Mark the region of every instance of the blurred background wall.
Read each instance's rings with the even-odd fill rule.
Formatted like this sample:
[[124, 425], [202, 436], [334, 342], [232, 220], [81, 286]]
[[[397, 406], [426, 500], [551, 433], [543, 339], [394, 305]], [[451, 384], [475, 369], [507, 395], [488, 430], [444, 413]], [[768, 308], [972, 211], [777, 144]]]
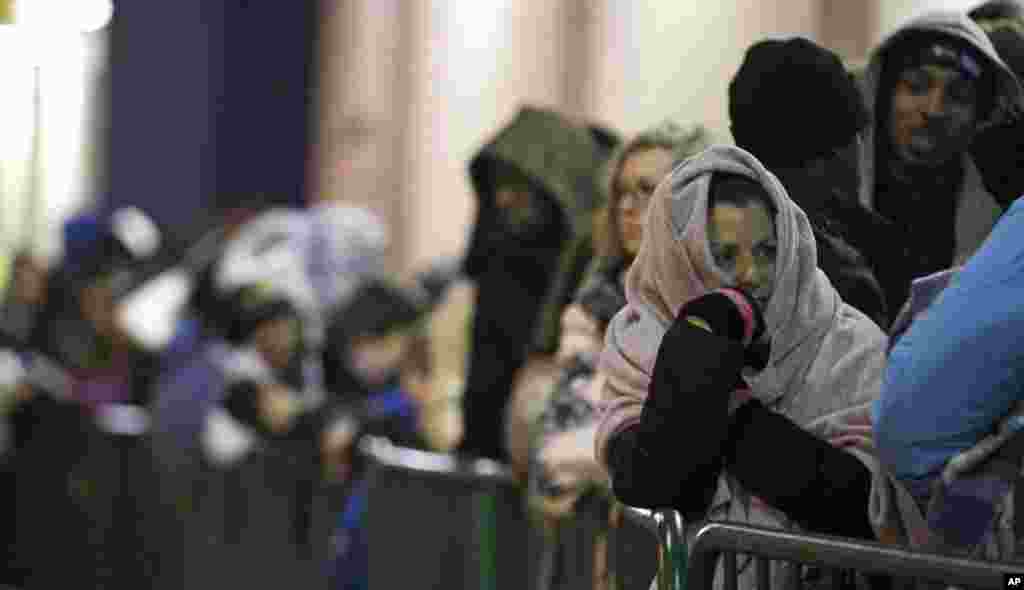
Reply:
[[110, 123], [105, 132], [110, 141], [106, 188], [100, 194], [107, 209], [134, 204], [147, 212], [177, 240], [194, 240], [214, 214], [239, 205], [304, 205], [309, 190], [306, 184], [310, 146], [319, 126], [313, 120], [315, 60], [320, 20], [317, 2], [295, 2], [286, 10], [274, 2], [183, 0], [137, 0], [118, 2], [110, 28]]

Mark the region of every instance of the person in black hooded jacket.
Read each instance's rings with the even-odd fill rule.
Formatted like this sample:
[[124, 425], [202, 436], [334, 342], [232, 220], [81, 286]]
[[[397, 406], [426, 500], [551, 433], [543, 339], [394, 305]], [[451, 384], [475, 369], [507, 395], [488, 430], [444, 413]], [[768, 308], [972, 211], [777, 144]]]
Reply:
[[[729, 108], [732, 132], [738, 145], [754, 155], [779, 178], [791, 197], [809, 217], [817, 243], [819, 264], [844, 300], [863, 312], [883, 327], [887, 326], [889, 313], [882, 290], [873, 270], [881, 267], [880, 260], [893, 254], [878, 247], [896, 229], [888, 221], [856, 202], [860, 178], [857, 159], [859, 134], [868, 124], [867, 110], [854, 81], [836, 55], [806, 39], [797, 37], [784, 40], [764, 40], [751, 46], [729, 89]], [[800, 119], [801, 125], [794, 126], [793, 121]]]
[[503, 419], [517, 370], [521, 369], [536, 332], [544, 303], [552, 288], [564, 247], [587, 230], [590, 212], [598, 205], [596, 179], [603, 153], [590, 130], [550, 110], [525, 106], [470, 162], [470, 174], [478, 201], [477, 217], [462, 270], [476, 286], [469, 357], [463, 398], [464, 436], [459, 450], [466, 454], [503, 460], [508, 456], [503, 443]]

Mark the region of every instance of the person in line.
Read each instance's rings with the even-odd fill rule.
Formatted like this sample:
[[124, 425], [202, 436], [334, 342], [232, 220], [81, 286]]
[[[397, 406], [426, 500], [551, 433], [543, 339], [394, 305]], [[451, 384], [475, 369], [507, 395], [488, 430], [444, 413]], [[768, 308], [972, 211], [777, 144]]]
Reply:
[[264, 285], [254, 284], [237, 289], [225, 296], [225, 310], [230, 310], [230, 320], [226, 325], [225, 340], [230, 348], [219, 358], [224, 388], [219, 403], [213, 406], [207, 414], [202, 437], [205, 454], [213, 464], [225, 466], [242, 461], [261, 440], [274, 440], [292, 431], [303, 411], [298, 391], [302, 387], [300, 371], [295, 370], [300, 351], [301, 325], [297, 309], [285, 296]]
[[14, 256], [11, 266], [11, 271], [3, 302], [0, 308], [0, 333], [17, 344], [23, 346], [27, 344], [33, 330], [37, 315], [44, 304], [46, 293], [47, 271], [43, 263], [28, 251], [20, 251]]
[[928, 523], [933, 548], [1006, 559], [1020, 559], [1012, 522], [998, 518], [1013, 501], [1024, 452], [1019, 438], [1024, 362], [1018, 343], [1024, 333], [1024, 313], [1019, 296], [1024, 285], [1024, 245], [1024, 200], [1018, 199], [1001, 219], [984, 245], [952, 278], [923, 314], [919, 314], [892, 348], [880, 397], [874, 402], [873, 413], [878, 453], [892, 473], [910, 490]]
[[589, 216], [598, 203], [595, 175], [602, 162], [601, 151], [590, 130], [551, 110], [525, 106], [472, 160], [468, 169], [479, 204], [475, 223], [462, 270], [476, 288], [466, 381], [463, 396], [464, 435], [458, 451], [470, 455], [505, 461], [503, 419], [516, 374], [523, 365], [535, 334], [544, 301], [552, 287], [562, 252], [572, 238], [585, 232]]
[[[595, 453], [611, 474], [614, 493], [624, 503], [650, 508], [674, 507], [692, 524], [709, 517], [778, 527], [796, 526], [809, 531], [873, 540], [876, 536], [868, 505], [878, 466], [871, 454], [868, 403], [879, 394], [886, 340], [878, 325], [842, 300], [818, 265], [811, 223], [774, 176], [749, 153], [733, 146], [714, 146], [672, 171], [653, 194], [643, 242], [626, 280], [627, 305], [613, 318], [599, 368], [605, 375], [603, 417], [596, 436]], [[742, 563], [741, 587], [753, 587], [753, 568]], [[779, 565], [774, 576], [790, 575]]]
[[325, 421], [341, 444], [331, 445], [334, 456], [328, 458], [329, 477], [343, 484], [333, 502], [336, 506], [330, 569], [331, 588], [356, 590], [369, 587], [369, 548], [366, 527], [366, 519], [369, 484], [367, 466], [357, 452], [358, 443], [366, 436], [384, 437], [397, 446], [435, 451], [434, 443], [440, 439], [429, 414], [437, 410], [429, 405], [432, 370], [429, 344], [420, 321], [427, 308], [414, 291], [390, 282], [373, 281], [358, 289], [349, 302], [332, 314], [323, 355], [325, 381], [331, 400], [327, 405], [329, 415], [334, 408], [346, 422]]
[[[596, 257], [590, 264], [572, 302], [562, 312], [559, 324], [561, 333], [554, 354], [528, 363], [519, 374], [506, 420], [507, 446], [513, 467], [525, 475], [528, 469], [531, 433], [563, 373], [579, 362], [592, 372], [603, 344], [604, 328], [611, 317], [624, 303], [624, 277], [642, 239], [642, 228], [647, 205], [654, 188], [675, 164], [700, 151], [705, 146], [707, 131], [702, 127], [685, 128], [671, 121], [664, 121], [640, 133], [618, 149], [608, 162], [602, 177], [610, 201], [593, 216]], [[578, 450], [586, 460], [592, 458], [591, 444]]]
[[790, 196], [807, 215], [812, 226], [818, 251], [818, 263], [845, 301], [866, 314], [884, 328], [890, 322], [882, 290], [862, 249], [875, 253], [873, 244], [892, 239], [893, 224], [856, 202], [860, 178], [857, 159], [860, 135], [868, 123], [867, 111], [855, 82], [836, 55], [806, 39], [797, 38], [762, 40], [749, 48], [729, 88], [729, 109], [732, 133], [738, 146], [750, 152], [779, 178]]
[[962, 264], [983, 242], [1002, 213], [999, 202], [987, 189], [968, 148], [981, 129], [1001, 123], [1021, 102], [1021, 88], [1015, 76], [998, 54], [985, 32], [965, 15], [951, 12], [929, 12], [908, 22], [886, 37], [872, 54], [861, 81], [865, 101], [874, 119], [865, 136], [862, 153], [860, 201], [894, 223], [903, 240], [878, 244], [886, 252], [873, 256], [875, 269], [885, 291], [891, 315], [897, 313], [907, 298], [911, 280]]

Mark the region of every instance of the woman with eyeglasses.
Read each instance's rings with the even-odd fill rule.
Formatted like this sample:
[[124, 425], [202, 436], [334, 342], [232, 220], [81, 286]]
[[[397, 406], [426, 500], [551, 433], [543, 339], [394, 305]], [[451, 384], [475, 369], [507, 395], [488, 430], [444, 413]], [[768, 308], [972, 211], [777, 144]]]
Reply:
[[[561, 315], [561, 332], [557, 353], [542, 375], [532, 375], [521, 380], [516, 392], [517, 407], [510, 413], [509, 447], [527, 473], [530, 505], [547, 523], [597, 510], [609, 525], [594, 545], [594, 588], [607, 588], [618, 582], [619, 587], [630, 587], [628, 567], [615, 568], [608, 556], [608, 534], [632, 534], [628, 531], [615, 533], [618, 511], [612, 507], [608, 476], [593, 454], [594, 437], [598, 420], [598, 397], [601, 379], [595, 368], [609, 320], [625, 304], [624, 277], [642, 242], [646, 209], [657, 184], [680, 162], [705, 147], [706, 133], [702, 127], [685, 128], [671, 122], [664, 122], [637, 135], [618, 149], [607, 164], [602, 184], [609, 198], [607, 206], [594, 217], [595, 248], [597, 255], [574, 298]], [[543, 402], [529, 409], [527, 400], [540, 398]]]

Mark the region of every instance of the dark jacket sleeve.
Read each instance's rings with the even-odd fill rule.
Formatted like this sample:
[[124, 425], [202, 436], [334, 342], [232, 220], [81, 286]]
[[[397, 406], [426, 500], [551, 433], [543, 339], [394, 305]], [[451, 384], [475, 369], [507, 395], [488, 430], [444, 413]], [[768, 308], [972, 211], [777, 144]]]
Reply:
[[700, 517], [706, 511], [714, 493], [721, 468], [729, 421], [728, 406], [730, 395], [739, 383], [744, 354], [742, 344], [682, 322], [667, 333], [659, 354], [660, 371], [655, 371], [639, 423], [619, 433], [610, 441], [608, 457], [615, 495], [626, 504], [643, 507], [674, 507], [691, 519]]
[[1024, 193], [1024, 117], [1019, 117], [1014, 120], [982, 131], [972, 143], [969, 152], [980, 173], [984, 186], [996, 199], [1004, 211], [1008, 208], [1010, 204]]
[[871, 480], [871, 473], [855, 456], [833, 446], [800, 427], [788, 418], [770, 410], [757, 400], [751, 400], [737, 409], [729, 428], [729, 441], [725, 455], [726, 468], [744, 488], [783, 512], [806, 529], [819, 533], [873, 540], [875, 535], [868, 519], [868, 505]]

